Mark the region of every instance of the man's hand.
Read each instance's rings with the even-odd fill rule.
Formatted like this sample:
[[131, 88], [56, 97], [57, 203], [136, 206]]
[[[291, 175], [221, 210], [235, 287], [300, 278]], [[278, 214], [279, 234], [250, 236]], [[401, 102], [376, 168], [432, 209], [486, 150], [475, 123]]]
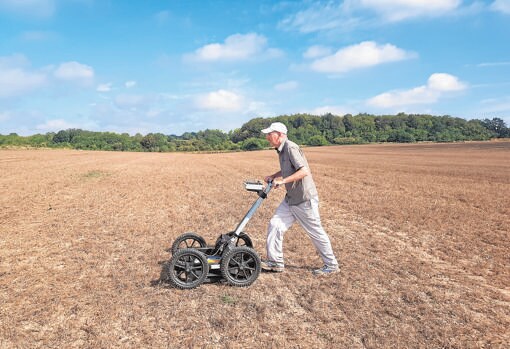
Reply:
[[284, 184], [282, 178], [277, 179], [276, 180], [274, 176], [266, 176], [265, 178], [265, 182], [268, 183], [272, 180], [273, 188], [277, 189], [280, 185]]
[[275, 179], [277, 180], [273, 180], [273, 185], [275, 189], [284, 184], [284, 183], [283, 179]]

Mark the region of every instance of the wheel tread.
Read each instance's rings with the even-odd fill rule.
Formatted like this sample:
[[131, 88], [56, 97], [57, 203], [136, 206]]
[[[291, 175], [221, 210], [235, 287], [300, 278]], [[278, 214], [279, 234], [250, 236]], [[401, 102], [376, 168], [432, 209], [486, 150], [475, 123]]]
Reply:
[[[238, 287], [247, 287], [256, 281], [260, 273], [261, 267], [261, 262], [260, 258], [255, 250], [246, 246], [239, 247], [234, 247], [227, 253], [223, 256], [221, 264], [221, 274], [228, 284]], [[237, 266], [232, 266], [231, 262], [233, 258], [237, 257], [238, 254], [241, 254], [241, 260], [245, 263], [244, 269], [240, 271], [238, 270], [241, 265], [238, 260], [233, 260]], [[246, 253], [250, 257], [248, 260], [244, 260]], [[252, 272], [248, 274], [247, 269]]]

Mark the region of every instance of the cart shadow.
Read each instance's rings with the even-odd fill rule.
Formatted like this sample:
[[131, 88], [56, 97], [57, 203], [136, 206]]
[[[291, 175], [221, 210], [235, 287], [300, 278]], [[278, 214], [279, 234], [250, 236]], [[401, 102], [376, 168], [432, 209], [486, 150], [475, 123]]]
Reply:
[[[315, 269], [315, 267], [310, 266], [294, 265], [290, 264], [286, 264], [284, 269], [286, 270], [284, 271], [311, 271]], [[263, 270], [262, 268], [261, 273], [268, 274], [278, 274], [282, 272], [267, 270]]]
[[161, 267], [160, 275], [158, 279], [155, 279], [150, 281], [150, 285], [153, 287], [164, 287], [173, 288], [168, 278], [168, 266], [169, 260], [165, 260], [163, 261], [158, 261], [158, 263]]
[[[156, 279], [150, 281], [150, 286], [154, 287], [175, 288], [169, 280], [168, 272], [168, 268], [169, 260], [164, 260], [156, 262], [161, 266], [160, 277]], [[310, 271], [314, 270], [314, 267], [310, 266], [297, 265], [291, 264], [286, 264], [285, 269], [287, 271]], [[261, 270], [261, 274], [281, 274], [275, 271]], [[208, 284], [218, 284], [220, 285], [225, 283], [219, 280], [218, 281], [206, 282]]]
[[317, 267], [312, 266], [294, 265], [290, 264], [286, 264], [285, 269], [292, 270], [303, 270], [310, 271], [315, 269]]

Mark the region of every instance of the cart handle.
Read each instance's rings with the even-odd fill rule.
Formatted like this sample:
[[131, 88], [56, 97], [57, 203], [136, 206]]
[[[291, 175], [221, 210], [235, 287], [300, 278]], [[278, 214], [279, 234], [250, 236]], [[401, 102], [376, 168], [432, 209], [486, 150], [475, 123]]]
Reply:
[[272, 179], [267, 182], [267, 185], [263, 190], [259, 191], [258, 196], [264, 199], [265, 199], [272, 188], [273, 186], [273, 181]]
[[246, 214], [235, 230], [234, 234], [237, 238], [239, 235], [244, 229], [248, 222], [254, 214], [263, 201], [267, 196], [271, 189], [273, 185], [273, 180], [269, 181], [267, 185], [264, 189], [259, 191], [258, 194], [259, 197]]

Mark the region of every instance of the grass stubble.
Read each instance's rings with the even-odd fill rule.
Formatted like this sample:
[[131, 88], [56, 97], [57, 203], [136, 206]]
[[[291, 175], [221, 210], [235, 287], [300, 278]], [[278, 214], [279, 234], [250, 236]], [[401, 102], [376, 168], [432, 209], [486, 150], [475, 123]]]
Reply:
[[[341, 272], [329, 277], [314, 278], [309, 271], [322, 263], [302, 229], [296, 225], [287, 232], [285, 241], [286, 271], [282, 274], [262, 274], [250, 288], [235, 288], [220, 284], [206, 284], [194, 290], [180, 291], [158, 282], [163, 262], [170, 257], [166, 250], [177, 236], [190, 230], [201, 234], [211, 244], [219, 234], [233, 230], [256, 197], [242, 188], [242, 181], [273, 173], [278, 165], [274, 151], [219, 154], [177, 154], [94, 152], [61, 150], [0, 150], [0, 348], [154, 347], [164, 348], [504, 348], [510, 345], [510, 175], [510, 142], [450, 144], [376, 145], [305, 148], [320, 194], [322, 220], [342, 265]], [[284, 194], [278, 189], [265, 201], [246, 229], [260, 254], [264, 255], [265, 233], [268, 220]]]

